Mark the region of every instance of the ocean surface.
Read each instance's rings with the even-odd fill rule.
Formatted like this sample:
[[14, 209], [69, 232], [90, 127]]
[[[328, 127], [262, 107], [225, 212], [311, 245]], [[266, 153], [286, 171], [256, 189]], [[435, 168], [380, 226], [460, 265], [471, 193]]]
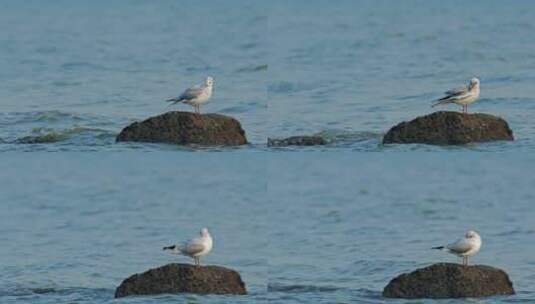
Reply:
[[[306, 150], [408, 151], [413, 150], [443, 152], [453, 150], [498, 151], [535, 151], [535, 85], [535, 34], [535, 6], [529, 0], [423, 1], [303, 1], [119, 1], [25, 1], [2, 0], [0, 6], [0, 151], [48, 151], [189, 150], [166, 145], [115, 144], [114, 137], [128, 124], [171, 110], [192, 110], [186, 104], [171, 108], [163, 101], [210, 75], [216, 79], [213, 99], [201, 110], [231, 115], [241, 121], [251, 144], [243, 150], [266, 150], [267, 137], [275, 138], [305, 134], [320, 134], [331, 142], [329, 146]], [[429, 105], [446, 90], [464, 84], [475, 75], [481, 79], [481, 99], [470, 107], [470, 111], [494, 114], [507, 120], [514, 132], [516, 141], [447, 148], [422, 145], [380, 145], [382, 136], [392, 125], [435, 111]], [[441, 109], [460, 110], [452, 105]]]
[[[386, 159], [379, 154], [313, 152], [307, 153], [136, 153], [67, 153], [38, 153], [3, 156], [0, 162], [0, 179], [2, 203], [0, 211], [0, 274], [0, 303], [303, 303], [433, 303], [433, 301], [399, 301], [382, 299], [381, 292], [390, 279], [402, 273], [439, 262], [459, 262], [458, 257], [429, 249], [459, 238], [469, 229], [476, 229], [483, 237], [482, 251], [471, 259], [471, 263], [492, 265], [508, 272], [518, 294], [514, 296], [469, 300], [440, 301], [443, 303], [526, 303], [535, 301], [534, 278], [535, 226], [533, 209], [535, 176], [525, 164], [535, 162], [534, 157], [518, 155], [505, 160], [501, 154], [450, 153], [444, 156], [415, 152], [420, 160], [415, 161], [413, 154], [397, 153]], [[189, 258], [172, 256], [161, 251], [162, 246], [196, 235], [202, 226], [208, 226], [214, 238], [214, 250], [202, 262], [233, 268], [241, 273], [249, 292], [248, 296], [231, 296], [164, 295], [153, 297], [133, 297], [113, 300], [114, 290], [125, 277], [171, 262], [190, 262]]]
[[[529, 0], [460, 0], [258, 1], [235, 0], [179, 1], [79, 1], [0, 0], [0, 274], [0, 303], [392, 303], [436, 303], [428, 300], [404, 301], [382, 299], [381, 289], [396, 275], [438, 262], [457, 262], [456, 257], [428, 249], [461, 237], [467, 229], [479, 230], [484, 246], [472, 262], [500, 267], [510, 274], [517, 296], [439, 301], [443, 303], [535, 303], [535, 224], [533, 220], [535, 144], [535, 4]], [[423, 145], [381, 145], [382, 136], [392, 125], [435, 111], [429, 105], [445, 90], [462, 85], [475, 75], [481, 79], [482, 99], [470, 106], [470, 112], [490, 113], [508, 120], [516, 141], [442, 147]], [[115, 137], [127, 124], [172, 110], [193, 111], [187, 104], [169, 108], [164, 101], [208, 76], [215, 77], [214, 95], [201, 111], [231, 115], [241, 122], [250, 144], [237, 148], [211, 147], [204, 148], [145, 143], [115, 143]], [[214, 251], [202, 261], [240, 271], [250, 293], [246, 296], [164, 295], [113, 300], [114, 290], [127, 276], [172, 262], [190, 262], [188, 258], [166, 255], [161, 247], [196, 235], [206, 225], [215, 237]], [[299, 148], [267, 148], [266, 139], [302, 135], [320, 134], [330, 142], [327, 146]], [[455, 105], [442, 110], [460, 110]]]

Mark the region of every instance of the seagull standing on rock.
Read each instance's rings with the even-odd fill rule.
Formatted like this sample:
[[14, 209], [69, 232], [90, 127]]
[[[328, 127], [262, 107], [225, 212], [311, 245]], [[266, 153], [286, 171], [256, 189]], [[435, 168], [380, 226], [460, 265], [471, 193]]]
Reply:
[[462, 113], [468, 113], [468, 105], [474, 102], [479, 98], [480, 92], [480, 80], [474, 77], [467, 86], [449, 90], [445, 92], [446, 96], [438, 100], [439, 101], [431, 106], [433, 107], [446, 104], [454, 103], [462, 106]]
[[212, 249], [213, 245], [213, 241], [211, 236], [207, 228], [202, 228], [200, 232], [200, 237], [195, 238], [175, 245], [164, 247], [163, 250], [169, 250], [172, 254], [189, 256], [194, 259], [195, 266], [200, 266], [200, 257], [208, 254]]
[[433, 247], [432, 249], [445, 250], [451, 253], [463, 258], [463, 265], [468, 267], [468, 261], [469, 257], [474, 255], [479, 252], [482, 242], [480, 235], [476, 232], [471, 230], [466, 233], [464, 237], [451, 244], [444, 246]]
[[208, 101], [212, 95], [214, 79], [211, 77], [207, 77], [203, 84], [197, 85], [189, 88], [184, 91], [179, 97], [168, 99], [167, 102], [171, 102], [170, 106], [179, 103], [185, 103], [190, 105], [194, 107], [196, 113], [200, 115], [200, 106]]

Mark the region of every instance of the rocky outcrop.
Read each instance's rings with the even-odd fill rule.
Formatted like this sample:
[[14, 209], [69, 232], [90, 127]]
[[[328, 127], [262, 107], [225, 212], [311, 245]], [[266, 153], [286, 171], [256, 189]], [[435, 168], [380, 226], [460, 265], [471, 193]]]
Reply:
[[150, 295], [168, 293], [185, 293], [208, 294], [231, 294], [242, 295], [247, 293], [245, 285], [238, 272], [223, 267], [215, 266], [196, 266], [189, 264], [169, 264], [158, 268], [152, 269], [140, 274], [135, 274], [124, 280], [116, 290], [114, 298], [118, 298], [133, 295]]
[[236, 119], [224, 115], [216, 114], [198, 114], [189, 112], [173, 111], [138, 122], [133, 123], [122, 130], [116, 139], [119, 142], [131, 141], [136, 142], [167, 143], [184, 145], [191, 144], [214, 146], [222, 145], [225, 146], [234, 146], [247, 144], [245, 133], [240, 124]]
[[511, 295], [515, 293], [512, 283], [507, 275], [504, 271], [488, 266], [479, 265], [473, 266], [464, 266], [459, 264], [443, 263], [439, 263], [425, 268], [419, 269], [410, 273], [401, 275], [393, 279], [383, 290], [383, 296], [390, 298], [453, 298], [476, 297], [483, 297], [499, 295]]
[[287, 138], [281, 139], [276, 139], [268, 138], [267, 147], [274, 147], [295, 146], [305, 146], [322, 145], [326, 145], [327, 141], [323, 138], [319, 136], [295, 136]]
[[16, 143], [23, 144], [37, 144], [52, 143], [59, 142], [65, 140], [66, 140], [70, 137], [66, 134], [59, 133], [53, 132], [47, 134], [34, 136], [26, 136], [22, 138], [16, 140]]
[[513, 133], [506, 121], [501, 118], [487, 114], [475, 113], [477, 114], [466, 114], [458, 112], [442, 111], [419, 117], [409, 122], [403, 122], [391, 128], [383, 138], [383, 144], [402, 143], [402, 144], [413, 143], [417, 143], [437, 145], [454, 145], [465, 144], [475, 142], [483, 142], [503, 140], [514, 140]]

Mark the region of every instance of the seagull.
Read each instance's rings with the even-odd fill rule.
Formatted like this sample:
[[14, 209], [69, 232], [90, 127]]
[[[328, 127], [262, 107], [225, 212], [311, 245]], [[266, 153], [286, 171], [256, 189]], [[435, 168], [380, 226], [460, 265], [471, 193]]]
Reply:
[[200, 105], [206, 103], [210, 98], [212, 94], [214, 81], [212, 77], [207, 77], [203, 84], [197, 85], [189, 88], [184, 91], [179, 97], [168, 99], [167, 102], [171, 102], [170, 106], [176, 104], [180, 102], [188, 104], [194, 107], [196, 113], [200, 115]]
[[446, 96], [436, 101], [439, 101], [431, 106], [433, 107], [446, 104], [454, 103], [462, 106], [462, 113], [468, 113], [468, 105], [474, 102], [479, 98], [480, 92], [480, 80], [474, 77], [470, 81], [469, 85], [458, 88], [449, 90], [445, 92]]
[[481, 236], [476, 232], [471, 230], [466, 233], [464, 237], [451, 244], [444, 246], [433, 247], [432, 249], [445, 250], [451, 253], [463, 258], [463, 265], [468, 266], [468, 261], [469, 257], [475, 255], [480, 250], [482, 243]]
[[194, 238], [190, 240], [171, 246], [163, 247], [163, 250], [170, 250], [172, 254], [189, 256], [189, 257], [193, 258], [196, 266], [200, 266], [200, 257], [208, 254], [212, 249], [213, 245], [213, 241], [211, 236], [209, 233], [207, 228], [202, 228], [200, 232], [200, 237]]

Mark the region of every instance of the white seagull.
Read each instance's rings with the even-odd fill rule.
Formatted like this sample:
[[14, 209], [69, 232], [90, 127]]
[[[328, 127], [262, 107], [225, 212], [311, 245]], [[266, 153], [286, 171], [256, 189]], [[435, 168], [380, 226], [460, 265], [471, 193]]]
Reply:
[[474, 77], [470, 81], [469, 85], [458, 88], [449, 90], [445, 92], [446, 96], [436, 101], [439, 101], [431, 106], [434, 107], [440, 105], [454, 103], [462, 106], [462, 112], [467, 114], [468, 110], [468, 105], [474, 102], [479, 98], [480, 92], [480, 80]]
[[478, 253], [482, 245], [482, 241], [480, 235], [476, 232], [471, 230], [466, 233], [464, 237], [451, 244], [444, 246], [433, 247], [432, 249], [445, 250], [451, 253], [463, 258], [463, 265], [468, 266], [468, 258]]
[[172, 254], [189, 256], [194, 259], [195, 265], [200, 266], [200, 257], [208, 254], [212, 249], [213, 245], [213, 241], [211, 236], [209, 233], [207, 228], [202, 228], [200, 232], [200, 237], [195, 238], [175, 245], [164, 247], [163, 250], [169, 250]]
[[213, 89], [213, 85], [214, 81], [212, 77], [207, 77], [203, 84], [197, 85], [189, 88], [184, 91], [179, 97], [168, 99], [167, 102], [171, 102], [170, 106], [182, 102], [190, 105], [194, 107], [196, 113], [200, 114], [200, 105], [204, 104], [211, 98]]

